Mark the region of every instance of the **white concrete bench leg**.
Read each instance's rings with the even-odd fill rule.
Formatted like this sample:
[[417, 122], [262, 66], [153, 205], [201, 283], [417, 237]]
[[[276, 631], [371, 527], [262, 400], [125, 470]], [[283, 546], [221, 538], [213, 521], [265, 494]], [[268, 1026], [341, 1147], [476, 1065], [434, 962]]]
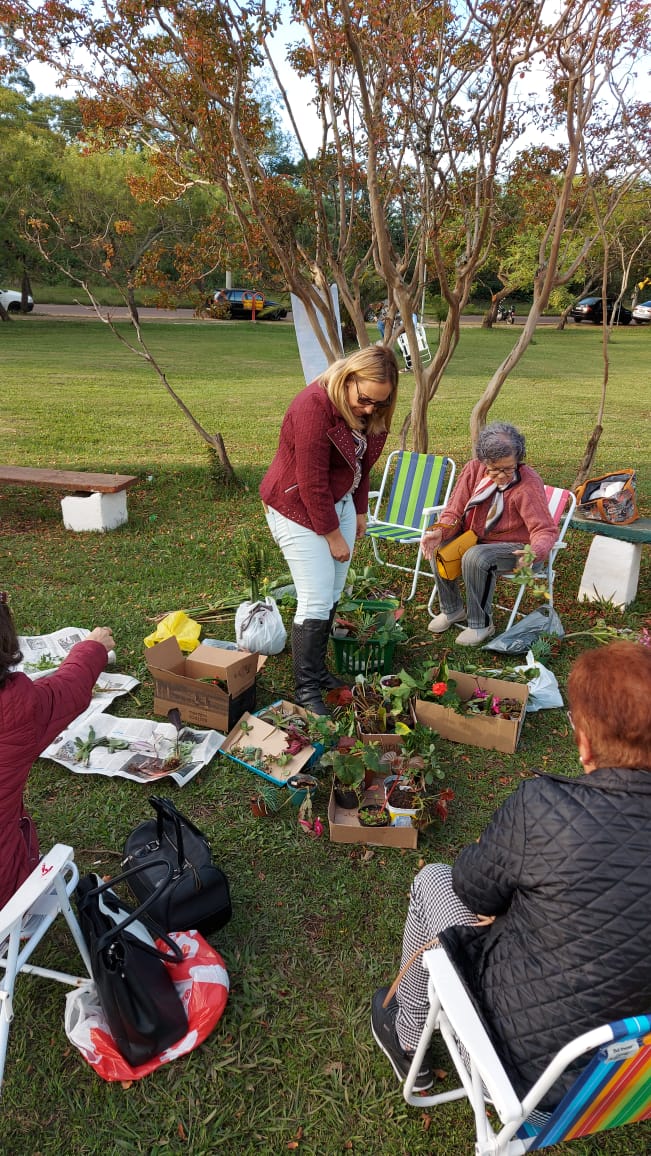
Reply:
[[623, 609], [635, 599], [637, 592], [642, 548], [640, 543], [632, 543], [603, 536], [595, 536], [590, 546], [580, 585], [578, 596], [579, 601], [604, 599]]
[[96, 492], [81, 496], [75, 495], [62, 498], [61, 505], [65, 529], [76, 531], [104, 531], [114, 529], [128, 521], [126, 489], [115, 493], [102, 493]]

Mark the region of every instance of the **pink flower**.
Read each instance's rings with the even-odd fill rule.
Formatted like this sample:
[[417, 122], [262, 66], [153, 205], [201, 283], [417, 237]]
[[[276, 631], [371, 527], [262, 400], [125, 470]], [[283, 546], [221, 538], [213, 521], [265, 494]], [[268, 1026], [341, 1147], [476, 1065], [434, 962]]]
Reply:
[[647, 627], [643, 627], [640, 633], [639, 641], [642, 645], [647, 647], [651, 647], [651, 633]]
[[501, 699], [495, 695], [492, 700], [490, 709], [492, 714], [496, 715], [500, 713], [500, 709]]
[[447, 683], [442, 681], [433, 684], [431, 689], [431, 693], [437, 696], [441, 696], [446, 693], [447, 689]]

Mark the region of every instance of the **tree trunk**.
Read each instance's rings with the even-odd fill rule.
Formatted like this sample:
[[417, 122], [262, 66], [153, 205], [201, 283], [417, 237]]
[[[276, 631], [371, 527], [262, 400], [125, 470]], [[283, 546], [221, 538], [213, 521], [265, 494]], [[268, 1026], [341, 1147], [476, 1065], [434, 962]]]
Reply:
[[575, 489], [592, 475], [598, 444], [603, 431], [602, 425], [597, 424], [594, 428], [588, 442], [577, 474], [574, 480], [572, 488]]

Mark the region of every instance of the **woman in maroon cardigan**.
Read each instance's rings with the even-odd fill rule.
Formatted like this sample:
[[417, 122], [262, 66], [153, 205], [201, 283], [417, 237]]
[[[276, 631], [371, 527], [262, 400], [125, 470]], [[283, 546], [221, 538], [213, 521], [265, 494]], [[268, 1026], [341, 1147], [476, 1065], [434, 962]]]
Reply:
[[292, 401], [282, 423], [278, 451], [260, 487], [268, 524], [291, 572], [297, 594], [297, 607], [292, 632], [292, 646], [296, 702], [321, 715], [326, 714], [321, 691], [342, 684], [324, 667], [327, 644], [337, 602], [343, 589], [355, 541], [365, 535], [370, 471], [384, 447], [397, 399], [398, 367], [391, 349], [372, 345], [332, 364], [319, 379], [306, 387]]
[[39, 850], [35, 827], [24, 807], [23, 790], [33, 762], [64, 727], [80, 714], [89, 705], [94, 684], [107, 663], [108, 653], [115, 645], [110, 629], [104, 627], [93, 630], [88, 639], [75, 645], [61, 665], [54, 673], [32, 681], [24, 673], [12, 673], [12, 668], [22, 660], [17, 635], [4, 592], [0, 592], [0, 908], [5, 904], [38, 863]]
[[457, 645], [477, 646], [493, 635], [492, 603], [497, 575], [512, 571], [522, 565], [524, 545], [530, 545], [538, 562], [546, 559], [557, 537], [557, 529], [550, 514], [542, 479], [534, 470], [524, 464], [525, 439], [518, 429], [506, 423], [496, 422], [483, 428], [478, 438], [477, 457], [466, 464], [461, 473], [450, 500], [436, 523], [423, 537], [423, 555], [431, 561], [441, 542], [447, 542], [470, 528], [477, 534], [478, 542], [462, 556], [462, 574], [467, 602], [464, 608], [458, 578], [451, 581], [436, 575], [441, 612], [428, 624], [432, 633], [442, 633], [455, 623], [467, 621], [468, 625], [454, 640]]

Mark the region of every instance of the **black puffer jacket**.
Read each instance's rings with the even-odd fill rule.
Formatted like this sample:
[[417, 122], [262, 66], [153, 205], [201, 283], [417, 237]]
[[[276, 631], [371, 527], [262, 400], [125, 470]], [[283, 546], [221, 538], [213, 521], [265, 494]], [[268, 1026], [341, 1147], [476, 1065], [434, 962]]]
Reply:
[[[454, 889], [472, 911], [498, 916], [488, 930], [455, 925], [443, 933], [442, 941], [476, 997], [496, 1047], [519, 1095], [535, 1081], [557, 1050], [579, 1033], [631, 1014], [651, 1012], [651, 771], [620, 769], [601, 769], [573, 780], [545, 774], [524, 782], [499, 810], [477, 843], [463, 850], [453, 866]], [[544, 1105], [549, 1108], [561, 1098], [555, 1088]], [[573, 1080], [569, 1074], [558, 1088], [564, 1092]]]

